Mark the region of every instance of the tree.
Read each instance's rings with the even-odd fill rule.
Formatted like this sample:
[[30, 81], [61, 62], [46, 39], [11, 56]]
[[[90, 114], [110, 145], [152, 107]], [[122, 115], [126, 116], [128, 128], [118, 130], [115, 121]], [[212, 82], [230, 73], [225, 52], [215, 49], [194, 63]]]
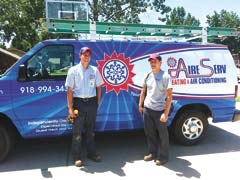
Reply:
[[[5, 34], [5, 40], [9, 40], [14, 34], [15, 37], [12, 44], [15, 47], [25, 51], [29, 50], [35, 44], [43, 39], [51, 37], [56, 37], [56, 35], [48, 34], [45, 32], [39, 32], [37, 27], [39, 19], [45, 17], [45, 7], [44, 0], [0, 0], [0, 25], [6, 22], [10, 22], [2, 27]], [[136, 1], [132, 0], [83, 0], [88, 4], [90, 9], [89, 18], [92, 21], [116, 22], [127, 23], [140, 23], [139, 13], [146, 12], [148, 8], [153, 9], [160, 13], [159, 20], [164, 21], [167, 19], [163, 15], [167, 13], [172, 9], [169, 7], [164, 5], [165, 0], [140, 0]], [[66, 35], [58, 34], [57, 37], [66, 37]]]
[[[240, 25], [240, 21], [239, 16], [235, 13], [231, 11], [232, 12], [228, 12], [225, 10], [221, 10], [218, 14], [215, 10], [214, 13], [212, 16], [208, 15], [206, 16], [207, 20], [207, 25], [208, 23], [209, 27], [220, 27], [231, 28], [235, 28], [237, 29]], [[238, 38], [234, 37], [225, 37], [223, 38], [217, 38], [210, 40], [210, 42], [219, 43], [227, 45], [231, 52], [235, 54], [237, 54], [240, 50], [240, 41]]]
[[[166, 0], [154, 0], [152, 3], [151, 9], [154, 9], [155, 11], [160, 13], [160, 17], [158, 17], [158, 20], [162, 21], [160, 22], [165, 22], [167, 18], [167, 14], [171, 11], [171, 8], [168, 6], [164, 5], [165, 1]], [[162, 17], [163, 16], [165, 17]]]
[[198, 26], [200, 25], [200, 21], [193, 16], [189, 13], [186, 13], [185, 9], [182, 7], [178, 7], [174, 8], [171, 12], [170, 15], [167, 15], [167, 19], [166, 24], [169, 25], [185, 25], [194, 26]]
[[207, 20], [207, 25], [208, 23], [209, 27], [220, 27], [233, 28], [237, 28], [239, 26], [240, 22], [239, 17], [236, 13], [232, 12], [228, 12], [225, 10], [221, 10], [220, 13], [218, 13], [215, 11], [214, 10], [214, 15], [211, 16], [209, 15], [206, 16]]
[[[147, 11], [147, 8], [150, 7], [150, 9], [154, 9], [162, 15], [168, 13], [171, 9], [171, 8], [165, 5], [164, 6], [165, 0], [152, 0], [154, 1], [146, 0], [136, 0], [138, 1], [130, 0], [111, 0], [113, 1], [105, 0], [93, 0], [92, 3], [88, 0], [87, 1], [89, 6], [91, 10], [90, 12], [89, 19], [93, 21], [113, 22], [130, 23], [140, 23], [139, 14]], [[165, 21], [165, 19], [163, 18], [158, 18], [160, 19], [158, 20]]]
[[8, 24], [3, 26], [3, 30], [5, 34], [5, 40], [9, 41], [12, 35], [16, 36], [13, 40], [13, 44], [12, 45], [24, 51], [28, 50], [29, 49], [40, 40], [36, 30], [36, 25], [35, 27], [36, 20], [43, 16], [44, 6], [44, 1], [40, 0], [24, 0], [20, 1], [16, 0], [4, 0], [0, 1], [0, 14], [1, 14], [0, 18], [0, 22], [9, 22]]

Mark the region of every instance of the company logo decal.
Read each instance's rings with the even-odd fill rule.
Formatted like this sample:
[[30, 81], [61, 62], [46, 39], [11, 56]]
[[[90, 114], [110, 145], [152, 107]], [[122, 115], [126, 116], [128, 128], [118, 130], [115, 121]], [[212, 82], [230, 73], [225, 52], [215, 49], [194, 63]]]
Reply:
[[[169, 67], [168, 73], [172, 79], [172, 85], [176, 85], [197, 84], [205, 84], [222, 83], [226, 83], [226, 64], [211, 64], [211, 60], [208, 58], [204, 58], [200, 59], [198, 63], [189, 65], [188, 66], [184, 60], [185, 59], [179, 58], [177, 62], [176, 58], [170, 57], [167, 59], [167, 63]], [[217, 76], [219, 77], [213, 77], [214, 73]], [[182, 74], [181, 79], [180, 77], [180, 73]]]
[[130, 63], [130, 58], [125, 58], [125, 57], [124, 53], [117, 54], [115, 50], [111, 56], [110, 56], [105, 53], [104, 54], [104, 60], [97, 60], [99, 70], [102, 75], [104, 81], [104, 85], [102, 86], [106, 86], [106, 92], [109, 92], [113, 90], [117, 93], [118, 95], [121, 90], [128, 90], [128, 86], [129, 84], [133, 84], [133, 80], [132, 79], [135, 75], [136, 74], [131, 71], [133, 70], [133, 66], [135, 66]]

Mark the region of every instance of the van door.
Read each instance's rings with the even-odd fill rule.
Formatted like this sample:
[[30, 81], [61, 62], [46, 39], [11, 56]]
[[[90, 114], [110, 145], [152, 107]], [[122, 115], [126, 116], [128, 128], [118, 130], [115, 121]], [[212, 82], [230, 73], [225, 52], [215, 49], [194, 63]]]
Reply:
[[23, 82], [16, 82], [12, 88], [14, 92], [12, 94], [14, 95], [13, 100], [14, 111], [19, 121], [22, 125], [22, 130], [20, 130], [23, 136], [42, 136], [60, 134], [64, 133], [70, 129], [66, 123], [65, 118], [68, 113], [67, 109], [65, 81], [68, 69], [72, 66], [74, 57], [74, 48], [70, 45], [49, 45], [42, 48], [25, 62], [27, 80]]

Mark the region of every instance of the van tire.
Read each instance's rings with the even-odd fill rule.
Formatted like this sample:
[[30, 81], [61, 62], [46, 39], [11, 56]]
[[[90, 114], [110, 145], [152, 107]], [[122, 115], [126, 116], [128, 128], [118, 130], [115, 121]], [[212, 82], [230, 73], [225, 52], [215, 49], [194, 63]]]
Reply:
[[2, 126], [2, 123], [0, 126], [0, 162], [4, 161], [8, 155], [12, 148], [13, 144], [13, 136], [11, 132], [11, 131], [8, 130], [10, 129], [5, 126]]
[[203, 112], [194, 110], [189, 110], [191, 111], [186, 111], [179, 115], [175, 122], [174, 123], [172, 128], [171, 129], [172, 134], [173, 132], [174, 139], [178, 144], [187, 145], [194, 145], [200, 143], [206, 136], [208, 129], [208, 122], [207, 117]]

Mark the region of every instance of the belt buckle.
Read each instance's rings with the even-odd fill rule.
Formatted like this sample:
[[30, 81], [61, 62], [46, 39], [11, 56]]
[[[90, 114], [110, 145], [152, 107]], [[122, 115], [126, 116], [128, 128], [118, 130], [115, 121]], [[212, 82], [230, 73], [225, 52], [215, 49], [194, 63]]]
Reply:
[[82, 99], [84, 103], [85, 102], [89, 101], [89, 98], [84, 98]]

